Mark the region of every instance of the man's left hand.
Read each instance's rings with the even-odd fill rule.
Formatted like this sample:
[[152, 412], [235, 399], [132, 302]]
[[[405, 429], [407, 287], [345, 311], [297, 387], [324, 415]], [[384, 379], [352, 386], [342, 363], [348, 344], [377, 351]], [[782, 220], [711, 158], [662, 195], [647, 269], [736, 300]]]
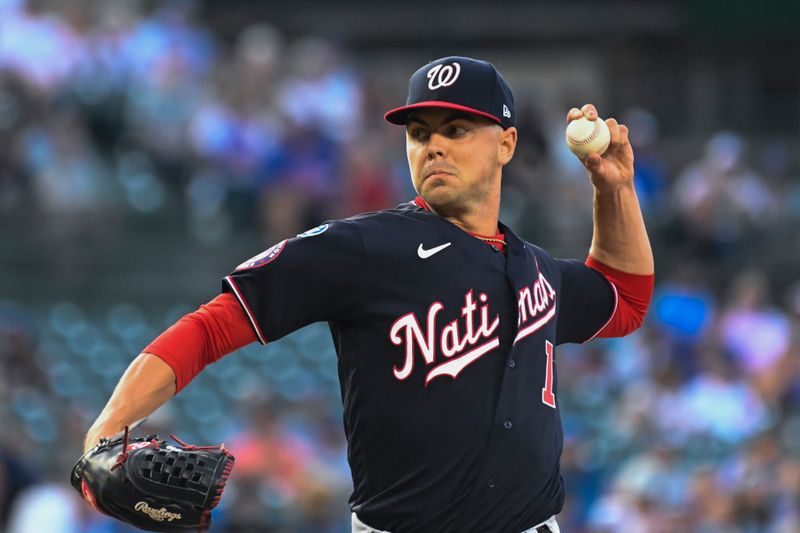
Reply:
[[[610, 132], [611, 138], [608, 148], [602, 155], [595, 153], [590, 154], [582, 161], [588, 172], [592, 183], [598, 190], [605, 191], [614, 190], [633, 183], [634, 170], [633, 165], [634, 157], [632, 148], [628, 138], [628, 130], [627, 126], [620, 124], [613, 117], [605, 120]], [[580, 109], [572, 107], [567, 116], [567, 123], [582, 117], [592, 120], [598, 119], [598, 113], [593, 104], [586, 104]]]

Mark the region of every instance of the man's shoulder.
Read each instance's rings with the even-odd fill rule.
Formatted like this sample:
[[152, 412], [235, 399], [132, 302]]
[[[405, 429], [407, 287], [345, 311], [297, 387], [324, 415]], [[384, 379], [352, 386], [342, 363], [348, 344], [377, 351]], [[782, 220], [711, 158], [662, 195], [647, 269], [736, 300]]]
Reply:
[[364, 230], [375, 229], [389, 226], [407, 221], [423, 219], [427, 213], [413, 202], [406, 202], [395, 207], [382, 210], [357, 214], [342, 220], [342, 222], [348, 222]]
[[536, 261], [544, 261], [551, 262], [555, 260], [554, 256], [547, 251], [547, 250], [540, 246], [530, 242], [524, 239], [520, 239], [525, 247], [534, 257]]
[[554, 275], [559, 269], [559, 263], [561, 260], [552, 255], [549, 251], [542, 247], [525, 240], [521, 239], [527, 252], [538, 270], [547, 274], [548, 275]]
[[329, 235], [334, 234], [351, 233], [366, 228], [385, 223], [395, 222], [405, 216], [416, 213], [418, 213], [422, 210], [412, 202], [408, 202], [393, 208], [370, 212], [364, 212], [347, 217], [327, 220], [322, 224], [297, 235], [300, 238], [319, 235], [325, 233]]

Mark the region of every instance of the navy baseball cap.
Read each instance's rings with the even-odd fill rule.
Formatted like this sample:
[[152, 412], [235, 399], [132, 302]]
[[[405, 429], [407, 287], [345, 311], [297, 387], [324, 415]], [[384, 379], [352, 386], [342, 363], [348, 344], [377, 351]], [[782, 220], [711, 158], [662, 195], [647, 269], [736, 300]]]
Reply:
[[506, 81], [492, 64], [486, 61], [458, 56], [449, 56], [429, 63], [418, 70], [410, 77], [406, 105], [387, 111], [384, 117], [390, 123], [401, 125], [407, 124], [409, 112], [419, 108], [445, 108], [459, 110], [488, 118], [507, 128], [515, 125], [515, 109], [513, 95]]

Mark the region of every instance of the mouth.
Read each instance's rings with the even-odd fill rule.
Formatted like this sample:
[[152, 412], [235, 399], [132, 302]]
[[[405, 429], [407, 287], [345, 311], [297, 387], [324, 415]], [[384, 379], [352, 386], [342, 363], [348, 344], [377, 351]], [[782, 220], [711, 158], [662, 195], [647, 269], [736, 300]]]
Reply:
[[429, 169], [423, 173], [424, 179], [433, 178], [443, 178], [443, 177], [452, 175], [455, 173], [442, 169]]
[[432, 179], [439, 178], [443, 178], [443, 177], [451, 175], [450, 173], [444, 172], [435, 172], [431, 174], [429, 174], [427, 178], [434, 178]]

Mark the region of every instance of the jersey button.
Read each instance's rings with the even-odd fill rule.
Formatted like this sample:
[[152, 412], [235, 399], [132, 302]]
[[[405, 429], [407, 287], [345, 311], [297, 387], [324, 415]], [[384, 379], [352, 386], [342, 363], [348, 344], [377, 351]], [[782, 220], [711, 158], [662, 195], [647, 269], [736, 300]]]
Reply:
[[512, 428], [512, 423], [510, 419], [506, 419], [504, 422], [504, 428], [508, 430]]
[[489, 488], [494, 488], [496, 484], [495, 480], [494, 478], [490, 478], [487, 483]]
[[511, 358], [508, 363], [510, 368], [515, 368], [516, 364], [516, 362], [514, 358]]

